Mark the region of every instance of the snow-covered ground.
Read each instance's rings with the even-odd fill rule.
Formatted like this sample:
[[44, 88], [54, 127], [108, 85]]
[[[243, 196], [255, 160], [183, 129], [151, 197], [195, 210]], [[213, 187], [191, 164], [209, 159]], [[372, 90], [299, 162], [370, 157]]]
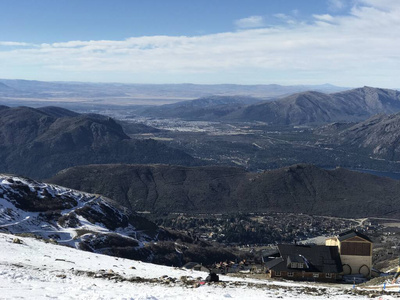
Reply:
[[[225, 276], [219, 277], [224, 283], [197, 284], [208, 275], [203, 272], [190, 271], [86, 252], [63, 246], [55, 245], [31, 238], [20, 238], [21, 244], [13, 243], [14, 235], [0, 233], [0, 299], [149, 299], [153, 300], [160, 299], [288, 299], [333, 299], [337, 300], [348, 299], [370, 299], [368, 295], [364, 296], [351, 293], [351, 286], [298, 283], [278, 281], [234, 278]], [[394, 299], [397, 297], [371, 290], [372, 298]], [[183, 276], [187, 276], [191, 281], [185, 283]]]

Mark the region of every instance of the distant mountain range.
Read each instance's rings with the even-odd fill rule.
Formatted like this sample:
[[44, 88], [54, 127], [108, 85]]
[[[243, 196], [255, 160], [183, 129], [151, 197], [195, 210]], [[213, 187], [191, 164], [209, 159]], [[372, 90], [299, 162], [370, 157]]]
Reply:
[[71, 166], [94, 163], [168, 163], [189, 165], [198, 163], [195, 159], [182, 151], [170, 148], [165, 145], [154, 140], [138, 140], [130, 139], [125, 133], [120, 125], [112, 119], [101, 115], [87, 114], [79, 114], [65, 109], [54, 107], [48, 107], [36, 109], [27, 107], [21, 107], [11, 108], [3, 106], [0, 110], [0, 172], [5, 172], [40, 178], [50, 177], [58, 171]]
[[263, 85], [246, 85], [224, 84], [209, 85], [193, 84], [135, 84], [68, 82], [50, 82], [27, 80], [16, 80], [0, 79], [0, 105], [24, 105], [34, 107], [39, 107], [49, 105], [55, 105], [74, 110], [86, 111], [94, 108], [105, 107], [111, 107], [115, 109], [122, 106], [143, 105], [158, 105], [172, 103], [204, 97], [216, 96], [233, 96], [256, 97], [262, 100], [280, 97], [303, 91], [312, 90], [324, 92], [333, 92], [342, 91], [347, 89], [327, 84], [323, 85], [307, 85], [285, 86], [273, 84]]
[[9, 87], [9, 86], [5, 84], [0, 82], [0, 92], [10, 92], [12, 89], [13, 91], [13, 89]]
[[260, 121], [275, 125], [289, 125], [320, 124], [335, 122], [351, 122], [364, 120], [372, 115], [380, 113], [394, 113], [400, 111], [400, 91], [367, 87], [330, 94], [312, 91], [298, 93], [272, 101], [260, 101], [263, 99], [228, 97], [211, 97], [145, 109], [141, 114], [164, 118], [177, 117], [189, 120], [200, 120], [243, 121], [247, 122]]
[[266, 213], [276, 212], [293, 213], [301, 213], [342, 217], [400, 217], [400, 211], [400, 181], [352, 171], [340, 168], [332, 170], [321, 169], [311, 165], [299, 165], [258, 173], [249, 173], [240, 168], [222, 167], [191, 167], [156, 165], [96, 165], [75, 167], [62, 171], [49, 181], [65, 186], [108, 196], [134, 211], [148, 211], [154, 213], [237, 213], [241, 212]]
[[18, 80], [2, 80], [0, 82], [0, 104], [14, 103], [18, 105], [43, 106], [43, 103], [55, 103], [60, 106], [88, 110], [92, 107], [115, 107], [138, 105], [131, 109], [136, 114], [147, 116], [163, 118], [180, 118], [188, 120], [225, 121], [241, 121], [248, 122], [259, 121], [275, 125], [323, 124], [333, 122], [348, 122], [361, 121], [375, 114], [381, 113], [390, 114], [400, 111], [400, 93], [394, 90], [366, 87], [349, 90], [331, 85], [309, 86], [253, 85], [208, 85], [178, 84], [172, 85], [92, 83], [68, 82], [49, 82]]

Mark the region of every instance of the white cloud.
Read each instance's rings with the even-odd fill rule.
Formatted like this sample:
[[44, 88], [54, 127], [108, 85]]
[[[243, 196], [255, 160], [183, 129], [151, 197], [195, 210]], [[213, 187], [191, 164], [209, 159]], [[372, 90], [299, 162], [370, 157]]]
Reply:
[[[328, 8], [332, 11], [338, 11], [342, 10], [346, 7], [346, 3], [345, 0], [328, 0]], [[350, 0], [346, 0], [348, 1]]]
[[31, 44], [22, 42], [5, 41], [0, 41], [0, 46], [11, 46], [15, 47], [22, 46], [22, 47], [24, 46], [28, 46]]
[[277, 13], [279, 14], [274, 14], [274, 18], [275, 17], [279, 19], [286, 20], [290, 18], [288, 15], [281, 13]]
[[332, 22], [334, 19], [335, 18], [328, 14], [324, 14], [322, 15], [313, 15], [314, 18], [321, 21]]
[[379, 9], [390, 11], [391, 10], [394, 8], [399, 8], [400, 6], [400, 1], [396, 0], [360, 0], [356, 1], [361, 5], [364, 5], [372, 7]]
[[[279, 14], [274, 14], [273, 16], [283, 22], [289, 25], [294, 25], [298, 23], [296, 20], [296, 19], [289, 15], [281, 13], [277, 13]], [[294, 13], [293, 15], [295, 15]]]
[[240, 19], [235, 21], [235, 25], [240, 28], [258, 28], [263, 27], [265, 26], [263, 17], [261, 16], [251, 16], [249, 17]]
[[400, 87], [400, 51], [400, 1], [380, 0], [359, 0], [352, 9], [350, 15], [316, 15], [313, 23], [300, 22], [293, 26], [282, 26], [242, 30], [209, 35], [191, 36], [146, 36], [129, 38], [125, 40], [71, 41], [63, 43], [30, 45], [25, 43], [23, 47], [6, 47], [11, 42], [0, 42], [0, 78], [5, 78], [19, 70], [31, 70], [32, 74], [47, 76], [35, 79], [52, 80], [63, 80], [69, 76], [76, 80], [84, 81], [93, 78], [103, 81], [125, 81], [178, 82], [205, 82], [260, 83], [273, 82], [285, 84], [298, 83], [323, 83], [327, 82], [347, 86], [369, 85], [387, 87]]

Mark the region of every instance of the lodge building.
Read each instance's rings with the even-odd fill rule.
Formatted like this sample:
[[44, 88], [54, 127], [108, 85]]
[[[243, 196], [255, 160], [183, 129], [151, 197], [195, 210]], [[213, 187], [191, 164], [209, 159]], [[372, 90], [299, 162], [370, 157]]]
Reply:
[[372, 251], [373, 243], [368, 237], [355, 231], [351, 230], [340, 234], [336, 237], [330, 238], [326, 240], [325, 245], [310, 245], [284, 244], [278, 245], [279, 256], [266, 261], [265, 265], [271, 278], [282, 278], [296, 280], [303, 280], [316, 281], [333, 282], [339, 279], [344, 275], [361, 274], [368, 279], [371, 275], [372, 263]]

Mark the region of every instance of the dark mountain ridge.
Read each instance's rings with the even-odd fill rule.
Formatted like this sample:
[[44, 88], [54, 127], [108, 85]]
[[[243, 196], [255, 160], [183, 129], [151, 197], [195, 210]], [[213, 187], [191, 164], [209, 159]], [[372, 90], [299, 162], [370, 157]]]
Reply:
[[259, 173], [248, 173], [242, 169], [230, 167], [186, 167], [159, 165], [93, 165], [70, 168], [59, 173], [48, 181], [89, 192], [95, 192], [113, 198], [123, 205], [137, 211], [148, 211], [154, 213], [227, 213], [250, 212], [258, 213], [271, 212], [300, 213], [335, 216], [339, 217], [400, 216], [400, 201], [397, 196], [400, 191], [400, 181], [351, 171], [340, 168], [333, 170], [321, 169], [311, 165], [295, 165], [290, 167]]
[[182, 151], [170, 148], [165, 145], [153, 140], [138, 140], [130, 139], [124, 132], [121, 126], [111, 118], [93, 114], [77, 114], [67, 110], [54, 107], [35, 109], [27, 107], [17, 107], [0, 109], [0, 172], [15, 173], [38, 178], [50, 177], [58, 171], [71, 166], [93, 163], [164, 163], [195, 164], [196, 162], [192, 157]]
[[80, 114], [76, 112], [64, 108], [53, 106], [48, 106], [44, 107], [40, 107], [36, 109], [46, 114], [56, 118], [65, 117], [72, 117], [79, 116]]

